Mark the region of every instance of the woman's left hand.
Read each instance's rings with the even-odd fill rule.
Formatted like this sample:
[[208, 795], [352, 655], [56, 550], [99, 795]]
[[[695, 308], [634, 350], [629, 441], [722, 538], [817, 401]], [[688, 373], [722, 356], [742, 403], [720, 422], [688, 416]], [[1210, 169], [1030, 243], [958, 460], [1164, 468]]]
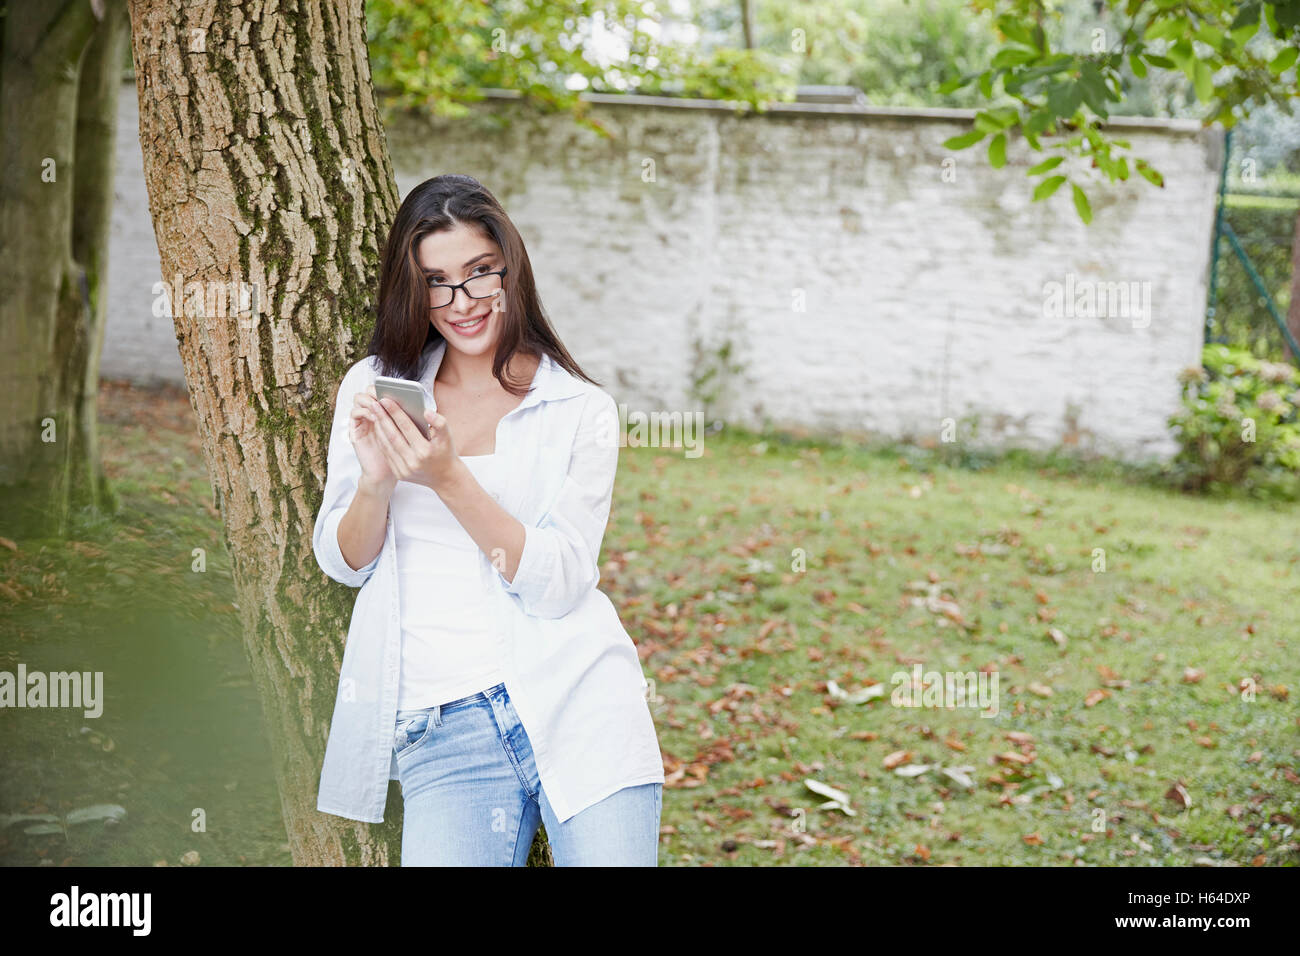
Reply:
[[380, 417], [378, 432], [379, 439], [390, 468], [398, 479], [417, 483], [436, 490], [450, 479], [459, 461], [447, 421], [443, 416], [429, 409], [424, 410], [424, 418], [431, 425], [429, 439], [425, 438], [402, 408], [390, 398], [383, 398], [380, 402], [389, 415]]

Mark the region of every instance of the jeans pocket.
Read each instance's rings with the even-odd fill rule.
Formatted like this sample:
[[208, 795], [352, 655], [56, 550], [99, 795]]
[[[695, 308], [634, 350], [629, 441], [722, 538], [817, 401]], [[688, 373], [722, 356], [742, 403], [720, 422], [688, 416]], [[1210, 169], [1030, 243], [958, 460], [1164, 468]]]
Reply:
[[393, 742], [394, 754], [399, 757], [416, 747], [428, 737], [434, 726], [430, 716], [430, 712], [426, 710], [409, 714], [399, 714], [396, 721]]
[[502, 698], [503, 703], [508, 716], [515, 726], [522, 726], [522, 722], [519, 717], [512, 700], [508, 695], [503, 693]]

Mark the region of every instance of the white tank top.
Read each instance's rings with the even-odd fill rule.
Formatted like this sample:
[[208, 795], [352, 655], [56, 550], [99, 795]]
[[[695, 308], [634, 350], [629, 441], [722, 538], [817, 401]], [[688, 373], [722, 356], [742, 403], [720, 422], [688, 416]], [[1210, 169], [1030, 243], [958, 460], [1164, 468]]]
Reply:
[[[403, 481], [398, 482], [390, 499], [396, 547], [402, 637], [398, 710], [421, 709], [463, 698], [504, 680], [498, 657], [496, 621], [480, 570], [480, 549], [434, 491], [421, 485]], [[496, 454], [460, 457], [486, 492], [500, 494]]]

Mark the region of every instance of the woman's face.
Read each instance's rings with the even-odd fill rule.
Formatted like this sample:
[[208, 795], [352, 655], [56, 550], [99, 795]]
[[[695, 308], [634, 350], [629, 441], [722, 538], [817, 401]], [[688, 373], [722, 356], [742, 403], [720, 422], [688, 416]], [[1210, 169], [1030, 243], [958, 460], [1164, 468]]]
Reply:
[[[473, 228], [458, 223], [452, 229], [425, 236], [416, 247], [416, 258], [428, 282], [430, 306], [444, 301], [445, 290], [437, 290], [434, 286], [460, 283], [504, 269], [505, 262], [498, 244]], [[454, 290], [452, 302], [442, 307], [429, 309], [430, 321], [451, 347], [470, 356], [493, 352], [499, 334], [505, 306], [504, 292], [482, 298], [473, 298], [463, 288]], [[508, 277], [491, 276], [470, 282], [469, 288], [477, 297], [502, 286]]]

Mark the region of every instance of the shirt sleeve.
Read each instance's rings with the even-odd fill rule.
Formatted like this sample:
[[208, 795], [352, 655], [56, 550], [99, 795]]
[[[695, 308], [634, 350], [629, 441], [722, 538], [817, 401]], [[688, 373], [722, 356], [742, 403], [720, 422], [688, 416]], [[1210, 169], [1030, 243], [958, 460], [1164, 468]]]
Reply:
[[525, 543], [515, 575], [508, 583], [498, 567], [507, 592], [518, 597], [524, 611], [539, 618], [558, 618], [568, 614], [597, 585], [599, 578], [598, 558], [611, 507], [612, 493], [618, 463], [617, 409], [612, 397], [598, 388], [588, 395], [563, 484], [549, 510], [536, 525], [525, 523]]
[[361, 467], [348, 433], [348, 422], [355, 392], [365, 379], [363, 363], [357, 363], [343, 378], [336, 399], [327, 455], [327, 473], [322, 503], [313, 529], [313, 549], [318, 565], [327, 576], [350, 587], [359, 588], [367, 581], [378, 565], [380, 554], [360, 570], [351, 568], [343, 557], [338, 541], [338, 527], [355, 495], [361, 473]]

